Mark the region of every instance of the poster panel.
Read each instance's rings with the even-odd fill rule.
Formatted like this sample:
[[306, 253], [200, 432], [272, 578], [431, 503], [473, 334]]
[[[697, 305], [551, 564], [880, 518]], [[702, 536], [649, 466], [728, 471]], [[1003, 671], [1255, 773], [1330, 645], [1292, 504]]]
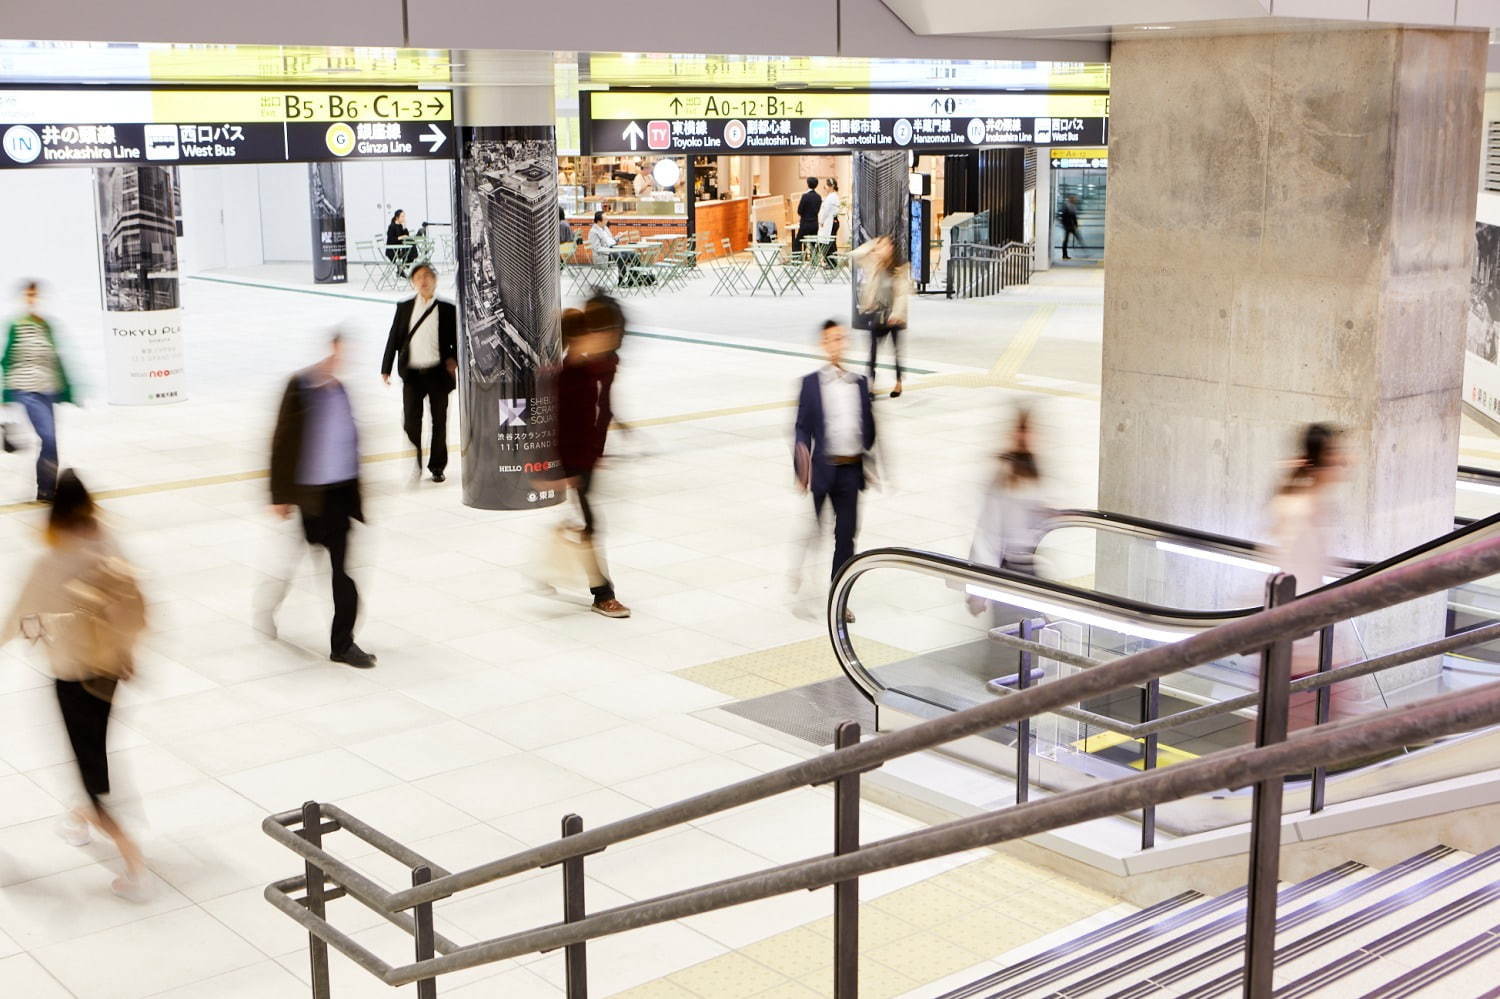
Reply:
[[[893, 241], [897, 265], [909, 263], [909, 188], [910, 154], [903, 150], [855, 152], [852, 157], [851, 229], [850, 246], [857, 248], [882, 234]], [[855, 267], [851, 281], [853, 328], [868, 329], [870, 325], [858, 307], [863, 277], [861, 268]]]
[[177, 247], [177, 212], [173, 170], [169, 167], [106, 166], [94, 169], [107, 373], [107, 397], [113, 405], [146, 405], [185, 401], [185, 349], [179, 297]]
[[529, 509], [560, 503], [564, 493], [549, 481], [557, 474], [555, 413], [550, 374], [560, 361], [560, 260], [557, 248], [558, 213], [555, 134], [552, 126], [480, 126], [461, 129], [458, 277], [464, 324], [460, 342], [460, 370], [464, 503], [480, 509]]
[[322, 284], [346, 283], [347, 279], [347, 255], [342, 168], [339, 163], [309, 163], [310, 205], [313, 270], [315, 283]]

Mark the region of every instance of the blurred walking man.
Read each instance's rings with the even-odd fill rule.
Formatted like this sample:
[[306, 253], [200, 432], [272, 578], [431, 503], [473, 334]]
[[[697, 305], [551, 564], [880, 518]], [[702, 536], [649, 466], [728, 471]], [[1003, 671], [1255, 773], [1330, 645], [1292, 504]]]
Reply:
[[[326, 548], [330, 560], [334, 609], [330, 640], [330, 660], [358, 668], [374, 667], [377, 658], [355, 644], [353, 634], [358, 611], [358, 590], [345, 569], [351, 520], [363, 521], [359, 483], [358, 434], [348, 394], [337, 377], [342, 349], [342, 336], [336, 331], [331, 338], [329, 354], [322, 361], [292, 376], [285, 390], [273, 435], [270, 480], [273, 509], [282, 518], [290, 517], [295, 508], [299, 512], [307, 544]], [[273, 616], [279, 599], [266, 612]]]
[[403, 422], [406, 435], [416, 449], [415, 476], [420, 477], [422, 466], [422, 413], [424, 400], [429, 408], [432, 428], [428, 468], [434, 482], [443, 483], [448, 456], [446, 436], [448, 396], [456, 386], [457, 356], [457, 314], [454, 304], [436, 299], [437, 275], [431, 263], [420, 263], [409, 276], [417, 295], [398, 304], [389, 333], [382, 364], [382, 377], [387, 385], [394, 365], [403, 382]]
[[835, 522], [832, 572], [834, 576], [853, 555], [857, 526], [859, 495], [867, 483], [866, 458], [875, 444], [876, 431], [866, 378], [845, 370], [842, 359], [847, 342], [846, 329], [831, 319], [823, 324], [821, 342], [828, 364], [802, 379], [795, 426], [795, 470], [800, 487], [812, 493], [815, 513], [820, 520], [825, 501], [832, 504]]

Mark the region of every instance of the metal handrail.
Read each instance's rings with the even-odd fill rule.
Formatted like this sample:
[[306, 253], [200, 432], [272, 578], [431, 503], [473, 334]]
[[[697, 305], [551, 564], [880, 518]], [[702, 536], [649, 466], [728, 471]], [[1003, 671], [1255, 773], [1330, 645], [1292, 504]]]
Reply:
[[1010, 241], [1000, 245], [973, 243], [954, 243], [946, 254], [945, 270], [946, 297], [977, 297], [993, 294], [1011, 286], [1029, 284], [1034, 250], [1033, 244]]
[[[1500, 682], [1316, 730], [1283, 745], [1286, 699], [1290, 642], [1349, 618], [1404, 603], [1500, 571], [1500, 539], [1491, 539], [1345, 586], [1325, 590], [1191, 636], [985, 704], [892, 733], [461, 872], [435, 877], [427, 863], [413, 870], [413, 888], [389, 893], [322, 848], [319, 805], [303, 806], [301, 834], [290, 831], [296, 812], [267, 817], [262, 829], [306, 860], [306, 901], [288, 897], [296, 878], [268, 886], [266, 898], [309, 930], [312, 941], [330, 944], [391, 985], [421, 982], [422, 994], [435, 995], [432, 976], [554, 947], [579, 945], [588, 939], [797, 890], [847, 884], [859, 875], [1143, 806], [1259, 780], [1254, 831], [1260, 842], [1279, 833], [1280, 775], [1344, 761], [1411, 742], [1500, 721]], [[888, 761], [1233, 654], [1267, 648], [1262, 698], [1278, 708], [1283, 730], [1264, 734], [1263, 749], [1233, 750], [1028, 805], [885, 840], [838, 856], [812, 859], [635, 903], [592, 916], [434, 954], [432, 902], [509, 874], [559, 863], [581, 878], [581, 859], [608, 846], [801, 787], [851, 779]], [[325, 878], [385, 916], [416, 907], [413, 928], [418, 960], [393, 968], [323, 918]], [[829, 601], [829, 624], [836, 646], [850, 647], [844, 612], [850, 587], [864, 569], [850, 562], [835, 580]], [[402, 851], [407, 861], [426, 860], [330, 806], [339, 824], [387, 852]], [[1274, 906], [1274, 851], [1267, 856], [1262, 844], [1253, 851], [1252, 883], [1263, 886], [1268, 865]], [[1276, 821], [1262, 820], [1261, 789], [1274, 798]], [[1252, 942], [1265, 917], [1263, 900], [1252, 907]], [[1284, 575], [1271, 581], [1289, 594]]]

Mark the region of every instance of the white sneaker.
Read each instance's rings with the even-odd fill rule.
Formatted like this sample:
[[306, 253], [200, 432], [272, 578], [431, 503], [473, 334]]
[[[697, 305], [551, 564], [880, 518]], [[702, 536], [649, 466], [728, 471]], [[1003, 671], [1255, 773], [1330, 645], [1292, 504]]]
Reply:
[[151, 893], [148, 879], [143, 875], [138, 877], [122, 876], [118, 877], [112, 881], [111, 888], [115, 895], [133, 903], [142, 904], [149, 901]]
[[91, 832], [87, 823], [70, 814], [63, 817], [58, 823], [55, 830], [59, 838], [65, 843], [74, 847], [82, 847], [88, 845], [91, 841]]

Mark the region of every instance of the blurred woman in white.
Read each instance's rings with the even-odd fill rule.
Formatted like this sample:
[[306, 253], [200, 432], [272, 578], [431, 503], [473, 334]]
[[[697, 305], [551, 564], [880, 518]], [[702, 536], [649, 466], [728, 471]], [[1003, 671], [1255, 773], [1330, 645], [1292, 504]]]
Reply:
[[1300, 454], [1271, 503], [1273, 554], [1281, 571], [1294, 576], [1298, 595], [1320, 588], [1332, 570], [1331, 539], [1336, 517], [1336, 487], [1342, 481], [1347, 462], [1339, 429], [1317, 422], [1306, 427], [1302, 434]]

